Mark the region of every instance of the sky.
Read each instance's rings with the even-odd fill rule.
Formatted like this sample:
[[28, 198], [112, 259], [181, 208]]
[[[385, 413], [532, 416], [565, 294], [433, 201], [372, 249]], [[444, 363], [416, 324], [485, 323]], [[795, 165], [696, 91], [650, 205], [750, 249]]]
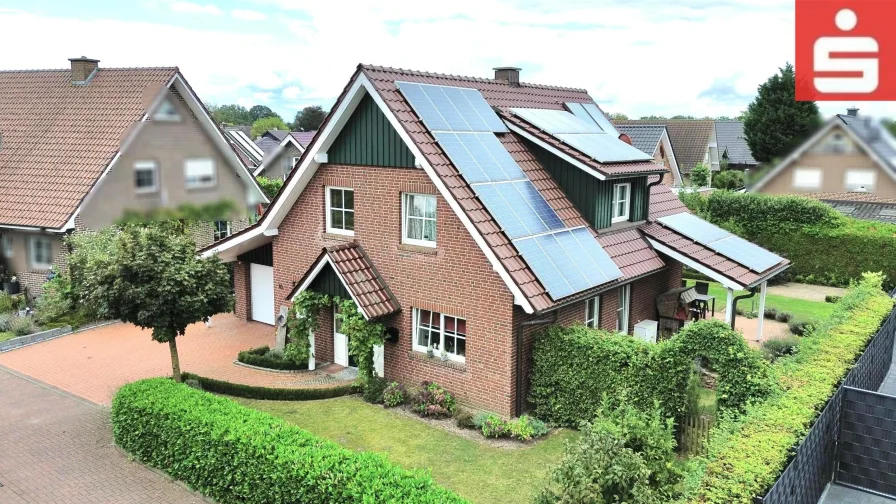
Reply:
[[[289, 121], [304, 105], [331, 107], [359, 62], [451, 74], [491, 77], [495, 66], [518, 66], [524, 82], [585, 88], [605, 111], [623, 113], [632, 118], [649, 115], [737, 116], [755, 96], [757, 86], [794, 57], [794, 1], [785, 0], [449, 0], [340, 1], [336, 0], [129, 0], [123, 1], [45, 0], [40, 1], [0, 0], [0, 69], [67, 68], [68, 58], [82, 55], [100, 60], [100, 67], [178, 66], [203, 101], [216, 104], [267, 105]], [[825, 115], [844, 112], [847, 106], [856, 105], [868, 114], [896, 116], [896, 104], [890, 103], [818, 103]]]

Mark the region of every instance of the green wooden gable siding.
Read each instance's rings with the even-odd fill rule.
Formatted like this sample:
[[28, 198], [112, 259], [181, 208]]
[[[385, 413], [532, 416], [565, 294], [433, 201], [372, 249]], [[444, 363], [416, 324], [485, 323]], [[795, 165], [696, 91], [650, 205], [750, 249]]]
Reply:
[[343, 299], [351, 299], [350, 294], [344, 286], [336, 273], [330, 265], [326, 265], [321, 270], [317, 276], [308, 287], [311, 291], [332, 296], [337, 296]]
[[647, 211], [647, 177], [645, 176], [601, 181], [568, 162], [527, 141], [528, 146], [548, 172], [552, 175], [566, 195], [595, 229], [611, 227], [612, 211], [613, 185], [623, 183], [631, 183], [631, 198], [630, 221], [641, 221], [646, 219]]
[[328, 151], [328, 163], [340, 164], [410, 168], [415, 168], [415, 158], [376, 103], [369, 95], [365, 95]]

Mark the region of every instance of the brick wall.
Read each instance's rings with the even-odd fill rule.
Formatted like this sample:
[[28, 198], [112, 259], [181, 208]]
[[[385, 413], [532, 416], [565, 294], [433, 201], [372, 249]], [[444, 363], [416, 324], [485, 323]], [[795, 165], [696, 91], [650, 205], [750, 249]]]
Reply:
[[249, 320], [251, 316], [251, 294], [249, 278], [249, 264], [241, 261], [237, 261], [233, 263], [234, 281], [234, 313], [236, 317], [243, 319]]
[[[275, 309], [285, 302], [286, 297], [314, 262], [323, 247], [338, 244], [349, 238], [324, 234], [324, 186], [352, 187], [355, 191], [355, 240], [361, 244], [402, 306], [402, 311], [382, 321], [399, 329], [399, 342], [385, 345], [385, 375], [389, 379], [417, 385], [422, 380], [436, 380], [469, 405], [508, 415], [512, 413], [513, 299], [507, 288], [446, 202], [439, 196], [437, 206], [437, 249], [424, 251], [401, 245], [401, 192], [436, 193], [435, 188], [422, 170], [322, 165], [279, 228], [279, 233], [273, 240], [274, 260]], [[412, 351], [412, 307], [439, 309], [467, 320], [467, 355], [465, 364], [427, 359], [423, 353]], [[332, 354], [332, 329], [325, 314], [315, 338], [318, 359]], [[236, 313], [246, 316], [247, 310], [238, 308]], [[245, 305], [249, 299], [237, 300]]]

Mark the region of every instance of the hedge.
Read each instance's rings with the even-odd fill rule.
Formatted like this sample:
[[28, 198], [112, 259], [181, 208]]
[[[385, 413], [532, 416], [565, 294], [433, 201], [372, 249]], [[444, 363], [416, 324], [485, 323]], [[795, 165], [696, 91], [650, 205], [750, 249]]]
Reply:
[[600, 409], [604, 395], [647, 411], [657, 403], [666, 416], [679, 418], [684, 414], [687, 404], [688, 383], [696, 357], [706, 357], [712, 366], [719, 371], [718, 408], [741, 410], [748, 401], [764, 397], [772, 386], [768, 365], [757, 352], [749, 348], [741, 335], [720, 321], [702, 321], [689, 326], [671, 339], [654, 344], [606, 331], [589, 329], [580, 325], [568, 327], [550, 327], [540, 332], [534, 345], [530, 397], [538, 418], [553, 423], [568, 426], [578, 426], [581, 422], [592, 420]]
[[786, 274], [794, 279], [810, 283], [845, 286], [852, 280], [859, 280], [864, 271], [881, 271], [886, 275], [885, 287], [892, 288], [896, 283], [896, 224], [862, 221], [844, 216], [829, 206], [819, 201], [799, 196], [776, 196], [751, 193], [736, 193], [728, 191], [717, 191], [707, 197], [683, 193], [679, 196], [690, 209], [705, 219], [791, 260], [792, 265]]
[[293, 502], [306, 504], [343, 502], [440, 503], [460, 503], [467, 502], [435, 484], [429, 475], [422, 471], [407, 471], [389, 462], [379, 454], [351, 451], [265, 413], [244, 407], [228, 399], [215, 396], [163, 378], [137, 381], [122, 387], [113, 400], [112, 411], [113, 434], [117, 444], [142, 462], [162, 470], [222, 504], [235, 503], [259, 504]]
[[299, 364], [283, 357], [282, 352], [273, 357], [269, 355], [271, 349], [267, 346], [262, 346], [253, 349], [242, 351], [238, 353], [237, 361], [246, 364], [267, 369], [280, 370], [306, 370], [308, 367], [306, 360]]
[[357, 391], [354, 384], [342, 384], [330, 387], [318, 388], [278, 388], [255, 386], [233, 383], [204, 377], [190, 373], [186, 372], [181, 374], [184, 381], [191, 380], [197, 381], [203, 390], [216, 393], [237, 397], [262, 400], [293, 401], [316, 400], [339, 397], [351, 394]]
[[771, 368], [781, 389], [764, 401], [751, 404], [742, 417], [722, 419], [708, 441], [706, 458], [694, 464], [691, 479], [699, 479], [692, 493], [685, 497], [691, 502], [708, 503], [751, 503], [753, 497], [765, 493], [785, 468], [795, 447], [806, 435], [811, 425], [892, 309], [894, 301], [881, 290], [882, 279], [880, 274], [864, 275], [862, 282], [852, 287], [838, 305], [833, 314], [812, 335], [802, 338], [799, 353], [778, 359]]

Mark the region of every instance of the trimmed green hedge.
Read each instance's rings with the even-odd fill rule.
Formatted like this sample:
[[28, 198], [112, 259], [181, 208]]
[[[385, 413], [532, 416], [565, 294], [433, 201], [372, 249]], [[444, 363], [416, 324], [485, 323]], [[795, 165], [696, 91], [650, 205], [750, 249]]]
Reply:
[[278, 353], [271, 356], [269, 346], [262, 346], [255, 348], [239, 352], [237, 360], [242, 363], [263, 368], [277, 370], [305, 370], [308, 368], [307, 361], [297, 364], [291, 360], [284, 358], [282, 353]]
[[600, 409], [604, 395], [644, 410], [652, 409], [657, 402], [663, 414], [678, 418], [684, 414], [687, 404], [688, 383], [696, 357], [706, 357], [713, 368], [719, 371], [718, 408], [741, 410], [748, 401], [764, 397], [772, 386], [768, 364], [762, 358], [760, 353], [749, 348], [741, 335], [720, 321], [701, 321], [687, 327], [672, 339], [654, 344], [606, 331], [589, 329], [581, 325], [566, 327], [550, 327], [539, 333], [534, 346], [530, 398], [540, 419], [560, 425], [577, 426], [582, 422], [592, 420]]
[[853, 287], [839, 303], [833, 314], [812, 335], [802, 338], [799, 353], [778, 359], [772, 368], [781, 390], [764, 401], [748, 406], [745, 414], [736, 419], [728, 418], [721, 420], [709, 439], [707, 456], [695, 464], [690, 479], [700, 481], [686, 497], [692, 503], [749, 504], [754, 496], [764, 493], [784, 470], [794, 448], [804, 437], [824, 406], [893, 308], [893, 301], [881, 290], [882, 280], [880, 274], [866, 275], [861, 283]]
[[278, 388], [254, 386], [234, 383], [203, 377], [192, 373], [182, 372], [183, 380], [196, 380], [204, 390], [215, 393], [244, 398], [264, 400], [291, 401], [318, 400], [339, 397], [357, 392], [354, 384], [345, 384], [323, 388]]
[[351, 451], [265, 413], [244, 407], [228, 399], [212, 395], [163, 378], [137, 381], [122, 387], [113, 400], [112, 411], [113, 435], [118, 445], [144, 463], [162, 470], [221, 503], [269, 504], [291, 502], [307, 504], [352, 502], [375, 503], [459, 503], [467, 502], [435, 484], [426, 472], [404, 470], [375, 453]]

